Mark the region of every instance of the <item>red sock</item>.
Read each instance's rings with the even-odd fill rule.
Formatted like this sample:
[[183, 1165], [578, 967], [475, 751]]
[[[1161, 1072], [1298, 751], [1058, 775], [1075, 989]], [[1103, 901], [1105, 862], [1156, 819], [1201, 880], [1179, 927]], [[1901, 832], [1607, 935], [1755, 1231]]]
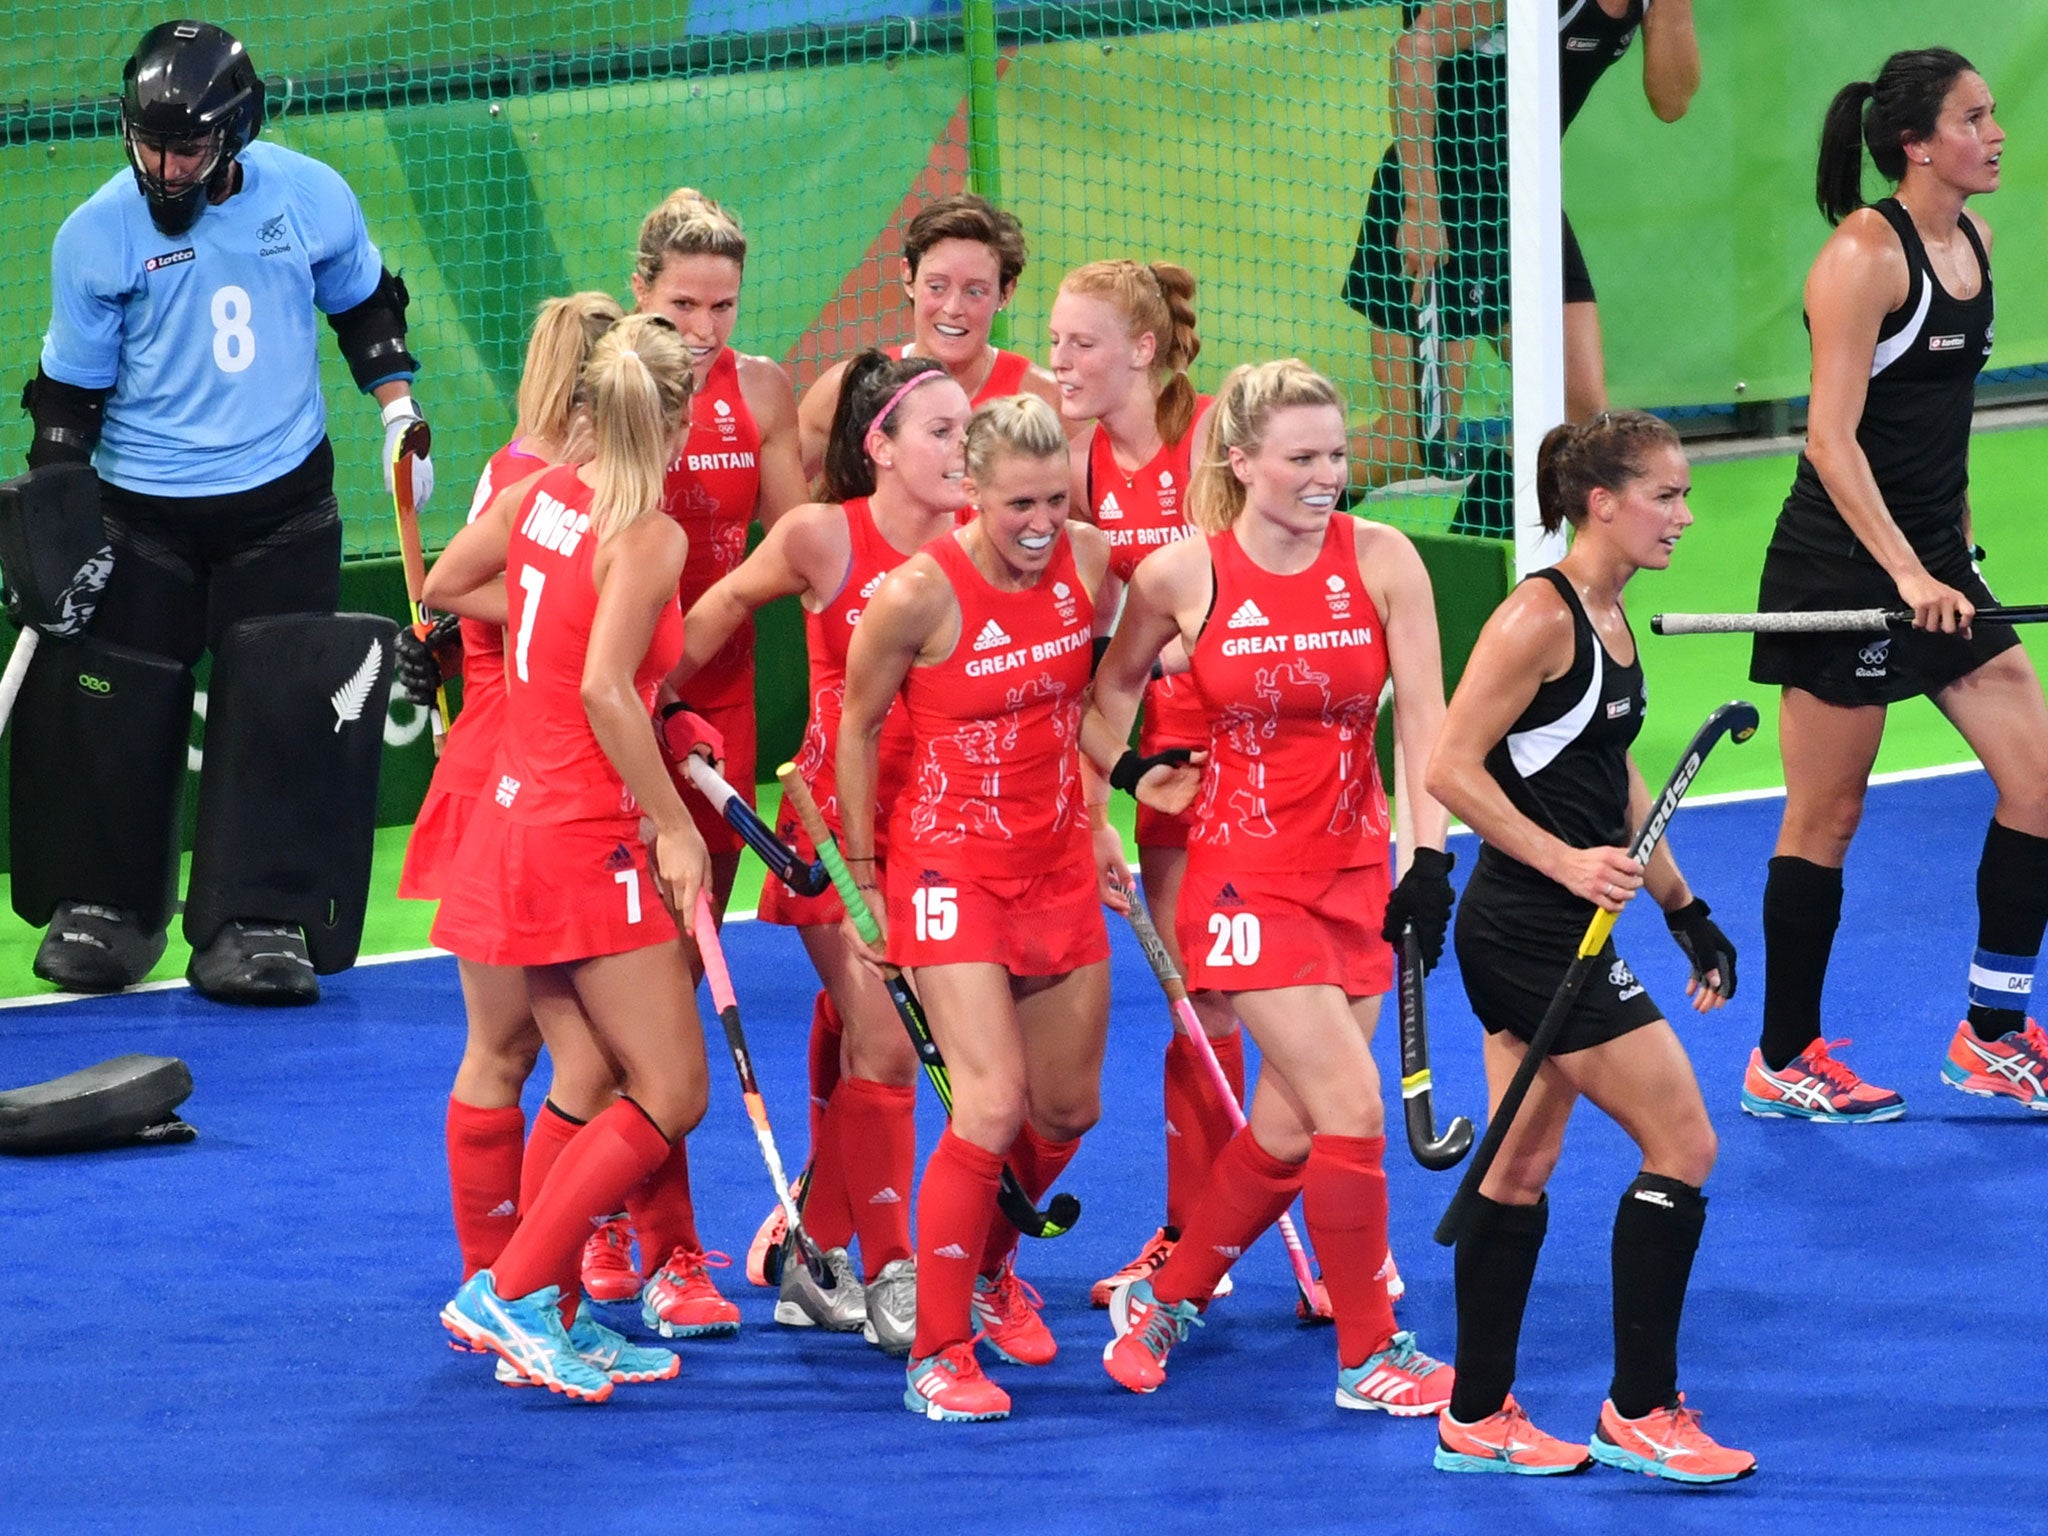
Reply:
[[491, 1265], [515, 1228], [525, 1128], [524, 1114], [518, 1105], [482, 1109], [450, 1097], [445, 1126], [454, 1226], [463, 1261], [464, 1279]]
[[658, 1168], [625, 1201], [638, 1241], [640, 1266], [643, 1278], [665, 1263], [676, 1247], [696, 1252], [703, 1247], [695, 1224], [685, 1137], [677, 1139]]
[[1191, 1299], [1205, 1301], [1237, 1258], [1289, 1207], [1302, 1182], [1302, 1166], [1281, 1161], [1261, 1147], [1248, 1129], [1236, 1133], [1217, 1154], [1204, 1190], [1171, 1256], [1153, 1276], [1153, 1289], [1160, 1299], [1171, 1302]]
[[1387, 1256], [1388, 1186], [1383, 1164], [1386, 1137], [1352, 1137], [1316, 1134], [1303, 1181], [1304, 1214], [1312, 1242], [1318, 1254], [1336, 1323], [1340, 1364], [1349, 1370], [1386, 1346], [1396, 1329], [1393, 1307], [1379, 1274]]
[[912, 1354], [922, 1360], [972, 1337], [971, 1307], [976, 1255], [982, 1251], [993, 1219], [1002, 1158], [955, 1135], [950, 1128], [945, 1131], [924, 1170], [917, 1211], [917, 1319]]
[[915, 1170], [915, 1090], [857, 1078], [845, 1078], [834, 1093], [828, 1123], [836, 1141], [853, 1228], [859, 1237], [865, 1281], [872, 1282], [888, 1262], [911, 1257], [909, 1213]]
[[[1079, 1138], [1063, 1142], [1053, 1142], [1042, 1138], [1027, 1122], [1005, 1158], [1027, 1196], [1035, 1203], [1041, 1201], [1078, 1151]], [[1014, 1252], [1022, 1236], [1016, 1226], [998, 1212], [989, 1229], [979, 1273], [992, 1277]]]
[[[1177, 1032], [1170, 1038], [1165, 1057], [1164, 1083], [1167, 1175], [1166, 1224], [1183, 1230], [1191, 1217], [1216, 1156], [1237, 1130], [1201, 1058], [1200, 1049], [1187, 1035]], [[1234, 1032], [1224, 1040], [1210, 1042], [1240, 1105], [1244, 1096], [1244, 1064], [1241, 1032]]]
[[565, 1270], [573, 1270], [594, 1219], [619, 1209], [624, 1197], [667, 1159], [669, 1140], [634, 1102], [620, 1098], [581, 1130], [557, 1159], [493, 1271], [498, 1295], [512, 1300], [559, 1281]]
[[565, 1114], [550, 1102], [544, 1102], [533, 1122], [527, 1138], [519, 1180], [518, 1206], [521, 1217], [531, 1209], [546, 1178], [560, 1154], [586, 1123]]
[[841, 1149], [842, 1144], [831, 1107], [840, 1083], [840, 1053], [843, 1024], [828, 994], [821, 990], [815, 997], [809, 1051], [811, 1165], [801, 1205], [805, 1226], [821, 1248], [846, 1247], [853, 1241], [856, 1225], [846, 1186], [846, 1171]]
[[808, 1051], [808, 1071], [810, 1094], [810, 1131], [813, 1156], [823, 1141], [823, 1114], [840, 1080], [843, 1022], [828, 992], [822, 989], [815, 996]]

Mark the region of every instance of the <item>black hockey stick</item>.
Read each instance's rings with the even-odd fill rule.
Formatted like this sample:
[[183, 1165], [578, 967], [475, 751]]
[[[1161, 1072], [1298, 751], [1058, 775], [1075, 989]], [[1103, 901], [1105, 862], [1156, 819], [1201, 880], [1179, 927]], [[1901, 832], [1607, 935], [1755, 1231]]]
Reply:
[[[881, 932], [868, 905], [839, 852], [836, 841], [795, 765], [786, 762], [776, 771], [787, 801], [795, 808], [862, 938], [871, 945], [880, 941]], [[953, 1106], [950, 1076], [919, 1002], [900, 970], [892, 965], [882, 967], [884, 987], [906, 1029], [926, 1075], [950, 1120]], [[1026, 1236], [1044, 1239], [1063, 1235], [1077, 1222], [1082, 1207], [1071, 1193], [1056, 1194], [1043, 1212], [1036, 1207], [1006, 1163], [997, 1194], [1000, 1212]]]
[[[1910, 609], [1865, 608], [1861, 609], [1751, 613], [1655, 614], [1650, 621], [1653, 634], [1680, 635], [1731, 633], [1790, 634], [1811, 633], [1882, 632], [1892, 627], [1910, 626], [1914, 616]], [[1986, 606], [1977, 608], [1972, 622], [2017, 624], [2048, 621], [2048, 604], [2008, 606]]]
[[782, 841], [737, 792], [703, 757], [694, 752], [687, 754], [685, 769], [691, 782], [736, 833], [754, 850], [776, 877], [798, 895], [812, 897], [824, 893], [831, 881], [822, 862], [806, 863]]
[[705, 968], [705, 972], [740, 1082], [744, 1103], [789, 1228], [808, 1271], [822, 1289], [834, 1289], [838, 1280], [803, 1224], [801, 1214], [792, 1196], [770, 1125], [741, 1023], [736, 998], [720, 944], [708, 894], [700, 891], [692, 928]]
[[1428, 1053], [1424, 972], [1419, 940], [1411, 926], [1404, 928], [1397, 950], [1399, 966], [1399, 1038], [1402, 1070], [1401, 1085], [1408, 1141], [1413, 1155], [1422, 1166], [1433, 1171], [1446, 1171], [1462, 1160], [1472, 1145], [1474, 1130], [1469, 1118], [1456, 1116], [1441, 1137], [1436, 1134], [1432, 1095], [1433, 1085]]
[[[1452, 1246], [1462, 1233], [1472, 1203], [1540, 1069], [1548, 1057], [1618, 916], [1602, 908], [1595, 912], [1573, 960], [1526, 1049], [1512, 1081], [1492, 1115], [1485, 1134], [1433, 1236], [1441, 1245]], [[1751, 739], [1760, 721], [1757, 709], [1745, 701], [1735, 701], [1717, 708], [1693, 738], [1627, 852], [1645, 871], [1674, 811], [1693, 782], [1706, 756], [1725, 733], [1738, 743]]]

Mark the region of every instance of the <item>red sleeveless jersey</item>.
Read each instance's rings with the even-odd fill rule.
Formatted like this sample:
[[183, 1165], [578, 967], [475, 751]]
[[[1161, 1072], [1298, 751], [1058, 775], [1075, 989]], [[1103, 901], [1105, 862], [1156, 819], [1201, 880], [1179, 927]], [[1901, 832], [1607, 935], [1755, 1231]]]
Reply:
[[[978, 407], [992, 400], [1008, 397], [1019, 393], [1032, 365], [1027, 356], [1004, 349], [997, 349], [997, 354], [988, 374], [969, 402], [972, 407]], [[888, 356], [899, 359], [905, 355], [904, 344], [898, 344], [883, 349]]]
[[[663, 507], [684, 529], [690, 541], [678, 594], [684, 611], [743, 560], [759, 497], [761, 432], [740, 390], [736, 354], [729, 346], [719, 353], [692, 402], [691, 430], [681, 456], [668, 468]], [[755, 626], [749, 619], [692, 680], [688, 701], [704, 711], [753, 705]]]
[[[805, 613], [811, 696], [810, 716], [796, 763], [823, 814], [836, 831], [840, 826], [835, 767], [844, 697], [846, 657], [853, 633], [866, 604], [888, 573], [911, 557], [895, 550], [876, 526], [868, 498], [860, 497], [843, 504], [851, 548], [849, 565], [841, 589], [824, 608]], [[912, 742], [909, 718], [903, 710], [891, 706], [881, 733], [876, 805], [886, 807], [894, 805], [907, 778]], [[878, 850], [885, 852], [884, 826], [877, 822]]]
[[1253, 564], [1230, 530], [1208, 540], [1215, 581], [1214, 603], [1193, 652], [1191, 676], [1210, 712], [1213, 736], [1190, 847], [1191, 865], [1248, 870], [1336, 869], [1385, 862], [1389, 822], [1373, 743], [1378, 701], [1389, 671], [1383, 624], [1358, 575], [1354, 519], [1336, 515], [1314, 564], [1296, 575], [1275, 575]]
[[[581, 696], [582, 674], [598, 599], [592, 576], [598, 541], [587, 516], [593, 493], [571, 465], [551, 470], [530, 489], [515, 519], [507, 555], [508, 637], [506, 718], [490, 792], [494, 803], [514, 822], [545, 825], [600, 819], [637, 822], [639, 808], [592, 732]], [[683, 628], [680, 607], [672, 600], [664, 606], [647, 653], [635, 671], [634, 687], [650, 712], [656, 689], [681, 655]]]
[[[1087, 471], [1088, 515], [1111, 544], [1110, 571], [1127, 584], [1145, 556], [1193, 533], [1182, 511], [1197, 439], [1193, 426], [1213, 398], [1199, 395], [1190, 428], [1176, 443], [1166, 444], [1141, 468], [1128, 475], [1116, 461], [1108, 436], [1099, 424], [1092, 436]], [[1206, 746], [1208, 737], [1208, 712], [1188, 675], [1182, 674], [1153, 681], [1145, 690], [1140, 747], [1147, 754], [1175, 746]]]
[[[462, 709], [448, 735], [443, 754], [434, 771], [434, 785], [447, 793], [479, 796], [487, 786], [502, 727], [505, 697], [503, 631], [497, 626], [464, 617], [458, 625], [462, 643]], [[514, 439], [492, 455], [477, 485], [467, 520], [473, 522], [501, 491], [548, 467], [548, 461], [524, 452], [520, 439]]]
[[911, 667], [901, 691], [915, 739], [910, 784], [897, 801], [889, 846], [898, 864], [923, 852], [970, 856], [976, 873], [992, 878], [1043, 875], [1087, 854], [1088, 820], [1083, 804], [1077, 745], [1082, 696], [1089, 679], [1093, 604], [1081, 585], [1069, 538], [1062, 536], [1052, 563], [1032, 588], [1001, 592], [986, 582], [953, 533], [926, 545], [955, 592], [961, 615], [960, 635], [950, 657], [934, 665]]

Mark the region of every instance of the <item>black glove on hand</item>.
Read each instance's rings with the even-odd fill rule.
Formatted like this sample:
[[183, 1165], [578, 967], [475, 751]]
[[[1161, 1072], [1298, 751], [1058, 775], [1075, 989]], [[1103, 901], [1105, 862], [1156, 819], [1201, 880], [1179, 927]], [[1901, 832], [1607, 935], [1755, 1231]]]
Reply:
[[435, 617], [423, 639], [410, 627], [402, 627], [397, 638], [395, 658], [395, 680], [406, 698], [421, 708], [434, 707], [437, 693], [445, 680], [441, 653], [450, 651], [449, 664], [454, 665], [459, 652], [459, 618], [452, 613]]
[[1143, 756], [1133, 749], [1124, 751], [1110, 771], [1109, 781], [1112, 788], [1136, 796], [1138, 783], [1146, 773], [1159, 766], [1179, 766], [1187, 764], [1193, 755], [1193, 749], [1178, 747]]
[[1449, 875], [1455, 864], [1455, 855], [1424, 846], [1416, 850], [1409, 870], [1389, 895], [1381, 937], [1398, 945], [1404, 928], [1412, 926], [1418, 939], [1425, 975], [1441, 959], [1454, 899]]
[[1686, 906], [1666, 914], [1666, 922], [1676, 942], [1688, 958], [1693, 982], [1705, 987], [1707, 972], [1719, 972], [1719, 984], [1713, 989], [1726, 998], [1733, 998], [1736, 988], [1736, 950], [1734, 945], [1711, 919], [1709, 906], [1704, 900], [1696, 898]]

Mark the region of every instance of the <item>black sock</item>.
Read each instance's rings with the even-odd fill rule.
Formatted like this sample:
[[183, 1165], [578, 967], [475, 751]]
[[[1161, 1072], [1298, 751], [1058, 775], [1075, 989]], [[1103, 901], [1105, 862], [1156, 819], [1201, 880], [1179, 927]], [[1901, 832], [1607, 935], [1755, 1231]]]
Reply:
[[1993, 819], [1988, 826], [1977, 875], [1979, 926], [1969, 996], [1968, 1020], [1978, 1038], [1988, 1042], [2024, 1027], [2035, 965], [2048, 921], [2048, 839], [2012, 830]]
[[1843, 873], [1790, 855], [1771, 858], [1763, 897], [1764, 968], [1763, 1026], [1759, 1044], [1766, 1067], [1780, 1071], [1820, 1035], [1822, 992], [1831, 949], [1841, 914]]
[[1612, 1252], [1615, 1371], [1609, 1395], [1620, 1416], [1633, 1419], [1677, 1402], [1677, 1339], [1689, 1278], [1706, 1213], [1706, 1200], [1699, 1189], [1674, 1178], [1640, 1173], [1620, 1200], [1614, 1228]]
[[1456, 1247], [1454, 1274], [1458, 1327], [1451, 1413], [1460, 1423], [1473, 1424], [1501, 1410], [1515, 1377], [1520, 1332], [1530, 1286], [1547, 1227], [1547, 1195], [1532, 1206], [1509, 1206], [1475, 1195], [1472, 1215]]

